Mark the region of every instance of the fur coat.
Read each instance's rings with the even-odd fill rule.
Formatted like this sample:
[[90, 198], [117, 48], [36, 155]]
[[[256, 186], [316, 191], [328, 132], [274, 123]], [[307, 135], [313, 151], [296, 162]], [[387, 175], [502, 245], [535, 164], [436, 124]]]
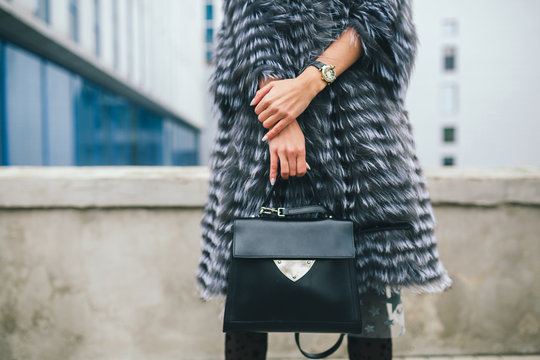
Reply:
[[[209, 163], [211, 173], [207, 198], [201, 221], [201, 253], [197, 275], [197, 283], [203, 300], [226, 294], [227, 284], [226, 279], [231, 257], [232, 218], [256, 215], [270, 189], [268, 143], [260, 140], [267, 131], [259, 121], [250, 102], [258, 88], [259, 78], [273, 77], [283, 79], [296, 77], [349, 27], [353, 27], [361, 39], [362, 56], [330, 85], [320, 92], [297, 119], [305, 137], [306, 157], [319, 200], [338, 217], [354, 221], [359, 292], [363, 293], [371, 288], [383, 294], [388, 286], [394, 289], [405, 287], [416, 293], [441, 291], [450, 286], [452, 281], [440, 260], [434, 234], [435, 221], [425, 178], [416, 155], [408, 113], [404, 107], [404, 97], [414, 62], [418, 41], [412, 17], [410, 0], [224, 0], [224, 19], [218, 32], [214, 67], [209, 83], [218, 124]], [[273, 199], [279, 206], [298, 206], [310, 203], [310, 184], [305, 177], [290, 177], [279, 200]], [[407, 220], [413, 225], [411, 229], [391, 229], [368, 232], [360, 231], [373, 222]]]

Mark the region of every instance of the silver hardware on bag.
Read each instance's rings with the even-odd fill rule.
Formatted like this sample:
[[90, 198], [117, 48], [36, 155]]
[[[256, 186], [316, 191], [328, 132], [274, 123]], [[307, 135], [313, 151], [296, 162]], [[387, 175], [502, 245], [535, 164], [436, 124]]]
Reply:
[[262, 206], [260, 210], [259, 215], [266, 214], [270, 215], [277, 214], [277, 216], [281, 217], [285, 217], [285, 215], [283, 211], [284, 209], [284, 207], [273, 208], [271, 207], [266, 207]]
[[316, 260], [274, 260], [275, 265], [276, 265], [280, 272], [293, 282], [297, 281], [307, 274], [314, 264]]

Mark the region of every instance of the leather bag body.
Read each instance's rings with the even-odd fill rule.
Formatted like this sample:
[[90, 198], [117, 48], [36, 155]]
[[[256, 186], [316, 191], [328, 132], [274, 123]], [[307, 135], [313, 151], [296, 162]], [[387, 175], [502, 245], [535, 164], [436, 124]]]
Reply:
[[[259, 216], [236, 218], [233, 223], [232, 260], [228, 276], [228, 286], [223, 327], [223, 331], [350, 333], [361, 333], [362, 323], [355, 273], [355, 251], [352, 221], [333, 218], [330, 211], [319, 204], [287, 209], [281, 208], [273, 209], [282, 215], [262, 216], [268, 208], [262, 207]], [[324, 217], [308, 218], [295, 218], [289, 214], [306, 214], [311, 212], [322, 213]]]

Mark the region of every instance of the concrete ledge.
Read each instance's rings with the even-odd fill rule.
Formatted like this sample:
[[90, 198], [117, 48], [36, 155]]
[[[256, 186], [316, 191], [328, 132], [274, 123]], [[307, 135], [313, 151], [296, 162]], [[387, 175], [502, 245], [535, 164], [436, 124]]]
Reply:
[[[207, 167], [0, 167], [0, 359], [79, 360], [97, 359], [104, 360], [206, 360], [223, 358], [222, 301], [202, 302], [197, 294], [195, 277], [200, 251], [200, 222], [210, 174]], [[536, 354], [540, 353], [540, 285], [538, 281], [540, 244], [539, 168], [494, 169], [472, 168], [425, 169], [437, 223], [438, 252], [455, 283], [445, 292], [434, 294], [415, 294], [404, 290], [406, 334], [394, 340], [394, 356], [442, 360], [467, 355], [466, 359], [501, 359], [501, 355]], [[270, 334], [268, 359], [300, 359], [292, 334]], [[306, 334], [302, 341], [308, 351], [316, 351], [334, 342], [335, 336], [328, 334]], [[346, 358], [346, 346], [342, 346], [333, 358]]]
[[[122, 167], [7, 167], [0, 169], [0, 208], [60, 208], [64, 207], [79, 208], [104, 207], [203, 207], [205, 200], [210, 172], [207, 166], [177, 167], [161, 167], [126, 166]], [[450, 204], [488, 206], [494, 206], [503, 204], [540, 205], [540, 167], [500, 168], [446, 168], [425, 168], [427, 183], [433, 204]]]
[[425, 172], [432, 199], [435, 204], [453, 204], [487, 206], [493, 206], [503, 204], [540, 205], [540, 167], [529, 167], [503, 168], [473, 167], [453, 167], [427, 168]]
[[209, 175], [208, 168], [202, 166], [180, 167], [123, 166], [125, 167], [6, 167], [0, 170], [0, 208], [56, 208], [129, 207], [201, 207], [205, 200]]

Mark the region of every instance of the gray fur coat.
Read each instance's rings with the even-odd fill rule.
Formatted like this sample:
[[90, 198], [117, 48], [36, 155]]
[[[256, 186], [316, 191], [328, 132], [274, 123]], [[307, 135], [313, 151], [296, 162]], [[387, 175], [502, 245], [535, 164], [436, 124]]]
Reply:
[[[412, 130], [404, 104], [404, 97], [414, 63], [418, 40], [412, 18], [410, 0], [224, 0], [224, 21], [218, 31], [214, 67], [210, 83], [218, 126], [211, 153], [209, 190], [201, 223], [201, 253], [197, 276], [197, 283], [203, 299], [226, 294], [227, 285], [226, 278], [231, 256], [232, 218], [256, 215], [270, 189], [268, 143], [260, 140], [267, 131], [258, 120], [250, 101], [257, 90], [259, 77], [295, 78], [348, 27], [353, 27], [362, 39], [363, 55], [331, 84], [318, 94], [298, 119], [306, 144], [306, 159], [321, 203], [332, 210], [336, 217], [354, 220], [357, 255], [357, 270], [360, 294], [372, 288], [383, 294], [387, 286], [395, 289], [406, 287], [415, 292], [439, 292], [450, 286], [452, 281], [439, 258], [434, 234], [435, 220], [423, 173], [416, 155]], [[271, 201], [284, 206], [297, 206], [310, 203], [310, 185], [305, 177], [290, 177], [279, 198]], [[375, 222], [405, 220], [413, 224], [412, 230], [393, 229], [361, 233], [362, 228]]]

